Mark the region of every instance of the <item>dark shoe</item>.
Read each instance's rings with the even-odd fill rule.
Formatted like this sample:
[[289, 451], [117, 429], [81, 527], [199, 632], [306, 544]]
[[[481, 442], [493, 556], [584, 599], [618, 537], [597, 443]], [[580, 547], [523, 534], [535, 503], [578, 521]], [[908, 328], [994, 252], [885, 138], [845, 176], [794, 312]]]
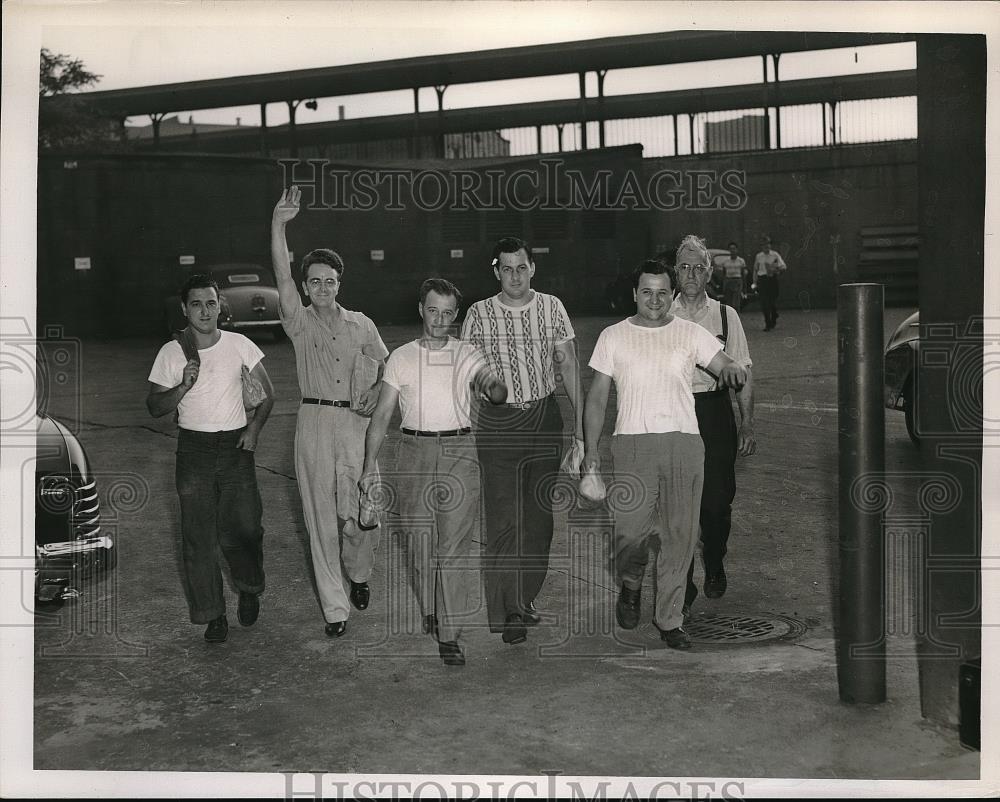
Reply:
[[688, 635], [681, 627], [669, 630], [660, 630], [660, 634], [661, 640], [665, 641], [670, 648], [682, 650], [690, 649], [692, 644]]
[[720, 598], [725, 594], [727, 587], [727, 577], [724, 569], [722, 568], [707, 575], [705, 580], [704, 589], [705, 597], [713, 599]]
[[445, 665], [460, 666], [464, 666], [466, 661], [463, 652], [456, 641], [439, 643], [439, 654]]
[[364, 610], [368, 607], [370, 599], [370, 588], [367, 582], [356, 583], [352, 581], [351, 585], [350, 600], [357, 610]]
[[511, 645], [521, 643], [527, 640], [526, 630], [522, 616], [516, 613], [507, 616], [502, 635], [502, 640], [506, 643]]
[[423, 634], [431, 634], [437, 637], [438, 633], [438, 622], [436, 616], [433, 614], [423, 616], [422, 627]]
[[327, 623], [325, 627], [325, 632], [328, 637], [339, 637], [345, 634], [346, 630], [346, 621], [337, 621], [339, 622]]
[[238, 620], [241, 626], [248, 627], [253, 625], [258, 619], [260, 608], [259, 599], [257, 594], [248, 592], [240, 591], [239, 595], [238, 610]]
[[533, 627], [538, 625], [542, 620], [541, 616], [536, 609], [533, 602], [529, 602], [522, 608], [521, 617], [525, 626], [528, 627]]
[[627, 630], [634, 629], [640, 621], [641, 589], [631, 589], [623, 584], [616, 606], [616, 616], [619, 626]]
[[222, 643], [227, 640], [229, 627], [225, 613], [217, 618], [208, 623], [204, 636], [205, 640], [211, 643]]

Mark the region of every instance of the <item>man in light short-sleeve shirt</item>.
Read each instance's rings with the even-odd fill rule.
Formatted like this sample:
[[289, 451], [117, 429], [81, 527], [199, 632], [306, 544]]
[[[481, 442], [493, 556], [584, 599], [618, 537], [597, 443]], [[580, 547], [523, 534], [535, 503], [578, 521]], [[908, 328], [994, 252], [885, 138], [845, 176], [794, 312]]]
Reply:
[[[753, 390], [750, 371], [752, 364], [745, 334], [737, 310], [707, 297], [706, 288], [711, 260], [704, 241], [692, 234], [684, 238], [676, 253], [675, 270], [680, 290], [671, 307], [671, 313], [680, 318], [696, 323], [718, 339], [727, 354], [747, 370], [747, 381], [736, 394], [741, 422], [738, 430], [733, 413], [729, 388], [718, 384], [717, 378], [702, 370], [696, 371], [692, 384], [699, 427], [705, 448], [705, 470], [700, 508], [702, 553], [705, 575], [704, 590], [707, 598], [720, 598], [727, 589], [727, 578], [723, 563], [731, 527], [731, 506], [736, 493], [735, 465], [737, 454], [750, 457], [756, 448], [753, 424]], [[698, 592], [693, 580], [694, 560], [688, 571], [685, 611], [689, 610]]]
[[371, 578], [380, 532], [378, 527], [368, 530], [360, 528], [358, 483], [364, 456], [365, 433], [378, 397], [380, 382], [361, 394], [359, 409], [352, 409], [352, 372], [359, 353], [378, 363], [379, 379], [388, 353], [372, 321], [362, 313], [346, 309], [336, 301], [345, 266], [339, 254], [326, 248], [310, 251], [302, 260], [302, 287], [311, 305], [304, 307], [292, 276], [285, 234], [285, 225], [299, 213], [300, 191], [294, 185], [284, 192], [273, 210], [271, 233], [272, 260], [279, 292], [281, 322], [294, 347], [302, 400], [297, 417], [295, 440], [295, 469], [305, 522], [309, 535], [315, 580], [328, 637], [344, 635], [351, 605], [362, 611], [369, 605]]
[[427, 279], [421, 287], [418, 310], [423, 322], [423, 337], [397, 348], [388, 358], [381, 393], [367, 433], [365, 462], [361, 483], [363, 491], [374, 493], [378, 475], [376, 460], [397, 402], [402, 414], [399, 469], [381, 480], [396, 489], [403, 533], [409, 543], [423, 620], [423, 632], [437, 636], [440, 656], [447, 665], [464, 665], [464, 656], [458, 644], [462, 620], [476, 611], [470, 603], [472, 544], [479, 524], [480, 470], [471, 427], [470, 404], [473, 387], [495, 404], [504, 402], [508, 392], [476, 347], [448, 336], [462, 297], [456, 286], [443, 279]]
[[659, 539], [654, 623], [670, 648], [689, 649], [690, 641], [682, 626], [685, 578], [698, 537], [698, 512], [702, 487], [704, 454], [690, 382], [699, 366], [714, 372], [726, 386], [742, 386], [746, 372], [722, 351], [717, 340], [699, 326], [671, 315], [669, 311], [675, 282], [672, 269], [659, 260], [646, 260], [635, 270], [634, 279], [637, 314], [602, 331], [589, 364], [595, 373], [586, 399], [584, 472], [599, 470], [599, 445], [612, 381], [617, 389], [618, 406], [611, 450], [617, 480], [636, 484], [631, 493], [620, 494], [613, 504], [616, 570], [622, 586], [615, 612], [621, 628], [632, 629], [639, 624], [641, 587], [648, 557], [648, 538]]

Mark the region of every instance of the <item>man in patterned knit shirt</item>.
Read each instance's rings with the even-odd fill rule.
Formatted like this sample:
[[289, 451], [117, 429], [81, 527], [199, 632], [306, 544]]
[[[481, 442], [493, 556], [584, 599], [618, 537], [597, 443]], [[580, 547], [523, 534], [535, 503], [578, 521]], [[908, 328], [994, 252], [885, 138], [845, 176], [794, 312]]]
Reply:
[[574, 434], [583, 444], [582, 397], [572, 324], [560, 299], [530, 289], [535, 267], [529, 245], [515, 236], [499, 239], [493, 250], [492, 270], [500, 283], [500, 293], [470, 306], [461, 335], [478, 348], [509, 390], [508, 403], [498, 406], [480, 404], [476, 439], [483, 475], [487, 538], [484, 565], [489, 626], [510, 644], [526, 641], [526, 627], [541, 622], [533, 603], [546, 577], [553, 527], [550, 484], [559, 471], [564, 421], [554, 394], [558, 383], [562, 383], [574, 409]]

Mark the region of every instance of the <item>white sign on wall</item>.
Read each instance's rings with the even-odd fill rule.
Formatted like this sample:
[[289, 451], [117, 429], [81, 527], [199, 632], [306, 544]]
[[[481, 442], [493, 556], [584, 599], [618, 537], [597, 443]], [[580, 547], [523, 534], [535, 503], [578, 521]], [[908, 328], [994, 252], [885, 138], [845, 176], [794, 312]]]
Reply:
[[191, 265], [195, 265], [195, 257], [192, 255], [179, 255], [179, 264], [183, 266]]
[[550, 251], [549, 247], [545, 246], [540, 247], [532, 247], [532, 254], [548, 254]]
[[90, 257], [74, 257], [74, 266], [75, 270], [91, 270], [91, 261]]
[[383, 251], [385, 250], [380, 249], [376, 250], [370, 250], [370, 257], [371, 261], [384, 261], [385, 256]]
[[459, 259], [464, 257], [464, 249], [450, 249], [450, 257], [453, 259]]

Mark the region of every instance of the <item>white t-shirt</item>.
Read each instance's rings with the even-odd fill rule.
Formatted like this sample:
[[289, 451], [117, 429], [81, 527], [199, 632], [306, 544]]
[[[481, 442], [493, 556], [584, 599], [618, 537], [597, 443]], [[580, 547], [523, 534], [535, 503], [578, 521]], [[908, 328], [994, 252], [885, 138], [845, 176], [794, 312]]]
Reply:
[[[680, 318], [697, 324], [716, 337], [721, 348], [722, 327], [720, 305], [719, 301], [706, 297], [706, 304], [695, 313], [691, 315], [678, 294], [671, 307], [670, 312]], [[728, 334], [724, 350], [737, 363], [748, 369], [752, 367], [752, 362], [745, 333], [738, 312], [732, 307], [727, 305]], [[716, 380], [702, 370], [695, 369], [691, 390], [696, 393], [718, 389]]]
[[589, 363], [591, 368], [611, 377], [617, 388], [618, 402], [615, 435], [677, 432], [699, 434], [691, 385], [696, 365], [707, 366], [721, 349], [719, 341], [699, 325], [675, 317], [669, 324], [653, 328], [638, 326], [627, 319], [602, 330]]
[[[198, 350], [201, 363], [198, 379], [178, 404], [178, 425], [187, 430], [209, 432], [228, 431], [244, 427], [247, 421], [242, 394], [242, 364], [252, 370], [262, 359], [263, 353], [251, 340], [235, 332], [220, 331], [221, 337], [212, 347]], [[181, 383], [187, 362], [179, 342], [172, 341], [163, 345], [158, 353], [148, 377], [149, 381], [167, 388], [173, 388]]]
[[471, 392], [470, 385], [478, 373], [487, 364], [481, 353], [470, 343], [449, 338], [448, 343], [440, 349], [431, 349], [423, 346], [416, 340], [399, 347], [388, 358], [383, 380], [399, 392], [399, 401], [402, 417], [401, 427], [423, 431], [447, 431], [471, 426], [470, 409]]
[[755, 258], [754, 269], [754, 273], [755, 277], [765, 276], [774, 276], [786, 269], [786, 266], [780, 254], [771, 249], [768, 253], [758, 252]]

